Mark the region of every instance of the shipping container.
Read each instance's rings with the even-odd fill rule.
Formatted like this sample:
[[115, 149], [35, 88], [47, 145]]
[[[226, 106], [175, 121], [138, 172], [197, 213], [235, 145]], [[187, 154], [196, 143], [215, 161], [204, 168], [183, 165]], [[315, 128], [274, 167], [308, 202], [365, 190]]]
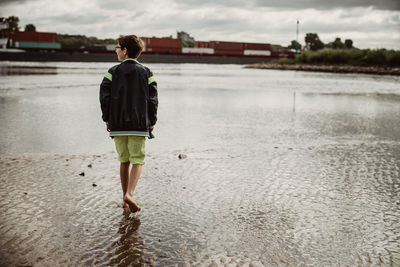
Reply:
[[141, 38], [144, 42], [146, 47], [146, 51], [150, 51], [147, 48], [151, 47], [155, 47], [162, 48], [160, 47], [175, 48], [179, 48], [179, 50], [182, 46], [181, 43], [181, 39], [167, 38], [155, 38], [141, 37]]
[[243, 43], [235, 42], [228, 42], [214, 41], [210, 41], [209, 43], [209, 47], [218, 50], [226, 50], [241, 51], [242, 53], [243, 49]]
[[235, 56], [238, 56], [243, 55], [243, 51], [239, 50], [241, 51], [235, 50], [226, 50], [218, 49], [214, 49], [214, 54], [217, 55]]
[[147, 47], [145, 53], [153, 53], [170, 54], [180, 54], [182, 52], [182, 48], [166, 47]]
[[40, 42], [53, 43], [57, 42], [57, 34], [55, 33], [41, 32], [27, 32], [23, 31], [25, 32], [11, 32], [9, 36], [9, 39], [13, 40], [15, 42]]
[[201, 41], [195, 41], [194, 43], [194, 47], [197, 48], [210, 48], [210, 46], [209, 42]]
[[39, 48], [52, 49], [59, 49], [61, 48], [61, 44], [60, 43], [46, 42], [14, 42], [15, 47], [18, 48], [36, 48], [41, 49]]
[[270, 45], [271, 44], [257, 43], [244, 43], [244, 49], [249, 50], [271, 50]]
[[186, 48], [182, 48], [182, 53], [195, 54], [214, 54], [214, 49], [210, 48], [191, 47], [190, 47], [184, 47]]
[[244, 50], [243, 53], [245, 55], [252, 55], [267, 56], [271, 56], [271, 51], [269, 50]]

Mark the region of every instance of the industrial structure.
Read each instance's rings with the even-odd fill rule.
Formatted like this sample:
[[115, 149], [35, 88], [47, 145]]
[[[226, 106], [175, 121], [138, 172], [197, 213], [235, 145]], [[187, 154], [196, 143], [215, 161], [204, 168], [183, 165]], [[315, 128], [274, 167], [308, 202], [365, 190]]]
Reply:
[[[143, 53], [148, 54], [185, 54], [208, 55], [235, 56], [254, 56], [277, 57], [292, 57], [293, 55], [289, 50], [278, 53], [271, 52], [271, 45], [266, 43], [252, 43], [238, 42], [216, 41], [194, 41], [194, 47], [182, 47], [182, 42], [180, 38], [174, 38], [140, 37], [145, 43], [145, 48]], [[48, 50], [57, 52], [58, 51], [96, 53], [113, 52], [115, 45], [83, 46], [64, 46], [57, 42], [57, 34], [45, 32], [24, 32], [11, 32], [8, 37], [8, 43], [7, 47], [12, 48], [17, 48], [27, 50], [38, 50], [43, 51]]]
[[[291, 50], [279, 51], [273, 51], [270, 44], [264, 43], [231, 42], [223, 41], [193, 41], [193, 47], [183, 47], [182, 43], [182, 39], [167, 37], [162, 38], [152, 37], [141, 37], [145, 44], [145, 47], [142, 54], [144, 57], [151, 58], [162, 57], [164, 61], [169, 62], [168, 57], [173, 58], [173, 62], [197, 62], [206, 63], [211, 60], [213, 63], [218, 62], [218, 58], [225, 62], [241, 62], [266, 61], [276, 58], [293, 58], [294, 54]], [[89, 46], [67, 45], [63, 45], [57, 41], [57, 34], [46, 32], [32, 32], [22, 31], [20, 32], [10, 32], [7, 39], [1, 43], [9, 49], [2, 49], [2, 52], [16, 52], [16, 50], [27, 52], [40, 52], [44, 58], [56, 57], [57, 54], [72, 54], [76, 55], [91, 54], [85, 57], [95, 60], [108, 57], [100, 54], [109, 54], [114, 53], [115, 45], [93, 45]], [[3, 56], [0, 58], [17, 58], [10, 56]], [[204, 59], [208, 57], [213, 59]], [[236, 60], [232, 61], [233, 57]]]

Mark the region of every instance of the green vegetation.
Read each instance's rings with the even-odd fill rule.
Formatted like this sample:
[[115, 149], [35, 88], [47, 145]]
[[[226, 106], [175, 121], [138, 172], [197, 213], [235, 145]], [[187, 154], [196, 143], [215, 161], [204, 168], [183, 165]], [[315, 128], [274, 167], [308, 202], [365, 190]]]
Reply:
[[[101, 45], [116, 44], [116, 39], [106, 38], [108, 39], [99, 39], [95, 37], [89, 37], [82, 35], [57, 34], [57, 42], [61, 43], [61, 45], [74, 46], [90, 46]], [[19, 18], [16, 16], [10, 16], [10, 17], [3, 19], [7, 26], [7, 28], [0, 31], [0, 37], [7, 37], [9, 32], [16, 31], [20, 31], [19, 22]], [[32, 24], [27, 24], [25, 27], [25, 31], [36, 31], [36, 27]]]
[[318, 34], [316, 33], [307, 33], [305, 37], [305, 48], [314, 51], [316, 51], [324, 48], [325, 45], [324, 44], [319, 38]]
[[36, 31], [36, 27], [32, 24], [27, 24], [25, 27], [25, 31], [29, 31], [34, 32]]
[[281, 59], [274, 61], [274, 63], [283, 64], [310, 64], [333, 65], [342, 65], [365, 66], [377, 66], [400, 67], [400, 51], [393, 50], [379, 49], [340, 49], [325, 48], [317, 51], [304, 51], [293, 60], [289, 59]]
[[104, 39], [99, 39], [95, 37], [89, 37], [82, 35], [75, 35], [61, 34], [57, 34], [57, 42], [61, 43], [62, 46], [88, 46], [101, 45], [116, 44], [118, 40], [110, 38]]
[[295, 40], [292, 40], [290, 45], [287, 47], [290, 49], [297, 50], [301, 50], [302, 46], [302, 45]]
[[[294, 59], [281, 59], [273, 61], [273, 63], [284, 64], [308, 64], [313, 65], [317, 64], [324, 65], [341, 65], [364, 66], [375, 66], [396, 67], [400, 67], [400, 51], [383, 49], [359, 49], [354, 47], [352, 39], [346, 39], [344, 44], [338, 36], [332, 43], [325, 44], [320, 40], [317, 33], [307, 33], [305, 36], [305, 46], [303, 51]], [[291, 45], [287, 48], [295, 49], [297, 44], [296, 41], [292, 41]]]
[[353, 48], [353, 41], [350, 39], [346, 39], [344, 44], [345, 48], [349, 49]]
[[19, 31], [19, 25], [18, 27], [19, 19], [19, 18], [15, 16], [11, 16], [7, 18], [6, 17], [5, 21], [7, 25], [7, 30], [12, 31]]
[[342, 64], [361, 66], [383, 66], [400, 67], [400, 51], [381, 49], [373, 49], [375, 50], [367, 49], [334, 49], [326, 48], [321, 50], [315, 51], [306, 51], [297, 57], [295, 61], [300, 63], [313, 64]]
[[[6, 25], [6, 29], [2, 29], [2, 31], [7, 32], [17, 32], [20, 30], [19, 23], [19, 18], [16, 16], [10, 16], [6, 18], [2, 18], [2, 21], [4, 21]], [[32, 24], [27, 24], [25, 27], [25, 31], [36, 31], [36, 27]]]
[[[308, 50], [317, 51], [325, 48], [338, 49], [350, 49], [354, 48], [353, 45], [353, 41], [350, 39], [346, 39], [344, 43], [340, 40], [342, 39], [338, 37], [337, 36], [333, 42], [329, 42], [328, 44], [324, 44], [319, 38], [318, 34], [316, 33], [307, 33], [305, 37], [305, 48]], [[292, 46], [293, 44], [294, 40], [293, 42], [292, 40]]]

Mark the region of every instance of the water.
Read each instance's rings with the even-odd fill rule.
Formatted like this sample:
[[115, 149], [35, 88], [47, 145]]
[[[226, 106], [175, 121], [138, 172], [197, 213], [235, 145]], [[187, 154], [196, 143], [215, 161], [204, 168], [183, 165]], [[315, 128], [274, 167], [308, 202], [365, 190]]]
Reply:
[[[278, 143], [292, 144], [340, 141], [344, 138], [357, 138], [390, 137], [396, 140], [399, 132], [398, 116], [399, 112], [398, 102], [400, 95], [399, 77], [352, 75], [245, 69], [236, 65], [164, 64], [149, 65], [153, 70], [160, 87], [160, 100], [159, 121], [156, 133], [159, 137], [152, 142], [155, 153], [161, 149], [210, 148], [245, 144]], [[8, 125], [0, 130], [2, 152], [8, 154], [33, 153], [92, 153], [109, 151], [113, 149], [108, 139], [102, 122], [98, 100], [99, 85], [110, 63], [3, 63], [2, 68], [14, 66], [14, 73], [18, 73], [16, 65], [27, 64], [34, 74], [25, 74], [30, 71], [23, 70], [22, 75], [1, 75], [0, 92], [1, 106], [0, 121]], [[39, 71], [50, 68], [54, 74], [36, 74], [35, 66], [40, 66]]]
[[[109, 203], [100, 196], [106, 194], [117, 203], [120, 197], [117, 165], [109, 166], [114, 160], [113, 143], [107, 136], [101, 117], [98, 99], [99, 85], [110, 63], [19, 63], [1, 62], [0, 94], [1, 152], [3, 158], [13, 158], [25, 162], [26, 158], [34, 162], [30, 171], [41, 166], [42, 158], [58, 157], [103, 165], [89, 176], [101, 185], [94, 194], [62, 181], [63, 193], [82, 196], [74, 200], [61, 199], [59, 203], [69, 202], [69, 235], [77, 234], [73, 242], [62, 244], [73, 252], [58, 255], [60, 262], [70, 264], [115, 264], [126, 265], [133, 263], [156, 265], [192, 264], [287, 265], [400, 265], [400, 82], [400, 77], [245, 69], [237, 65], [177, 64], [149, 64], [159, 85], [159, 119], [155, 131], [156, 138], [147, 143], [148, 159], [137, 192], [137, 197], [144, 210], [140, 216], [125, 219], [114, 206], [104, 209], [101, 214], [103, 231], [94, 225], [87, 226], [91, 239], [80, 236], [76, 225], [93, 222], [90, 203], [82, 202], [96, 194], [97, 207], [104, 207]], [[85, 215], [73, 215], [78, 211], [74, 201], [86, 207]], [[178, 153], [188, 154], [188, 159], [177, 160]], [[13, 169], [4, 163], [5, 173], [11, 174]], [[45, 217], [55, 221], [54, 214], [48, 213]], [[26, 177], [26, 181], [34, 182], [36, 178]], [[50, 234], [47, 241], [55, 240]]]

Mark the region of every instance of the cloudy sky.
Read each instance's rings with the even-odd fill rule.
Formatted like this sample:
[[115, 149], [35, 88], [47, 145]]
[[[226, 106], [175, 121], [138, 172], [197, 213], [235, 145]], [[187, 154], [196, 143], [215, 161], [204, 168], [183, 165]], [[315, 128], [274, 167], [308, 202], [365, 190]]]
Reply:
[[34, 24], [38, 31], [42, 31], [73, 34], [82, 34], [104, 38], [110, 37], [115, 38], [122, 34], [135, 34], [148, 37], [155, 36], [160, 37], [172, 35], [176, 38], [176, 31], [186, 31], [197, 40], [213, 40], [259, 42], [286, 45], [296, 38], [296, 21], [299, 20], [299, 42], [303, 44], [305, 34], [309, 32], [318, 33], [322, 41], [327, 43], [340, 36], [342, 40], [352, 39], [356, 47], [363, 48], [383, 48], [400, 49], [400, 0], [141, 0], [68, 0], [64, 1], [44, 0], [0, 0], [0, 17], [7, 17], [13, 15], [19, 17], [21, 28], [30, 23]]

